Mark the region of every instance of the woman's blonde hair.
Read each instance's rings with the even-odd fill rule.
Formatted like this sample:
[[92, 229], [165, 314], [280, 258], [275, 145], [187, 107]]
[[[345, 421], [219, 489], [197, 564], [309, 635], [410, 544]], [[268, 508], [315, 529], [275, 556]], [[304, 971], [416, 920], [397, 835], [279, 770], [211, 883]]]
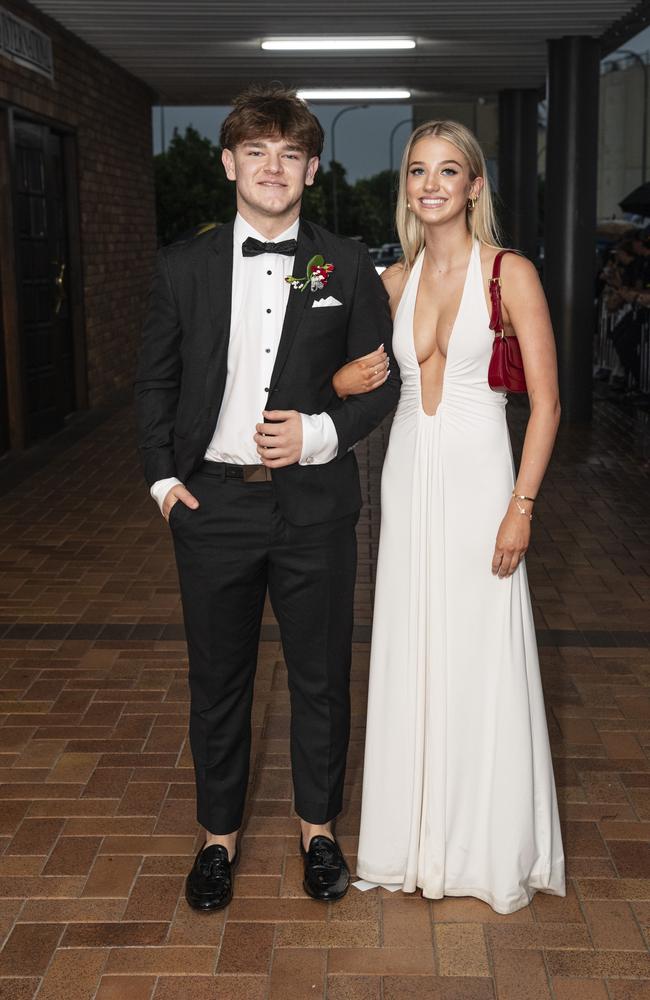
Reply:
[[473, 210], [468, 206], [466, 210], [467, 227], [473, 238], [478, 239], [481, 243], [496, 247], [501, 247], [499, 231], [485, 158], [478, 141], [470, 129], [460, 123], [448, 119], [423, 123], [411, 134], [403, 154], [400, 172], [396, 214], [396, 228], [401, 244], [407, 269], [411, 267], [424, 246], [424, 225], [407, 206], [406, 184], [412, 148], [422, 138], [434, 136], [447, 140], [463, 153], [469, 163], [471, 181], [480, 176], [485, 182]]

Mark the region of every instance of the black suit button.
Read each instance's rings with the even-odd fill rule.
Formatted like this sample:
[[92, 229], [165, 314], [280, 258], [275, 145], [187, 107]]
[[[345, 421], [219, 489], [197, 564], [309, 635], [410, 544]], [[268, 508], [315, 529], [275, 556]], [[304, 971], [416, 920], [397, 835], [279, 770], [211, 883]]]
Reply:
[[267, 314], [270, 314], [271, 313], [271, 309], [269, 308], [266, 309]]
[[269, 387], [265, 387], [264, 390], [267, 394], [269, 391]]

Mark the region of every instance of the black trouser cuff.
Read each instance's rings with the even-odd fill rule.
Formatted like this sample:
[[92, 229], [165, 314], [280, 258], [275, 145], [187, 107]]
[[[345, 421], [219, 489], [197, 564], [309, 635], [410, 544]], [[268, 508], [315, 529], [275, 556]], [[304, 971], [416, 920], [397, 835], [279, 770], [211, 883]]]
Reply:
[[223, 810], [209, 812], [197, 806], [197, 821], [205, 830], [214, 835], [219, 836], [226, 836], [241, 829], [243, 821], [243, 813], [235, 813], [231, 811]]
[[303, 800], [295, 803], [295, 810], [300, 818], [305, 822], [315, 825], [324, 825], [334, 820], [338, 816], [342, 809], [342, 798], [336, 798], [324, 804], [310, 801]]

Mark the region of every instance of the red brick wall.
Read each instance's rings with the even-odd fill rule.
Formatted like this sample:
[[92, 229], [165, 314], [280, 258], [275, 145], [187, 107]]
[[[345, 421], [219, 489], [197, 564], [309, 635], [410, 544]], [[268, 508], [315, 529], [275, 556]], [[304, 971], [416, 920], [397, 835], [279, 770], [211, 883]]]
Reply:
[[77, 140], [89, 400], [91, 407], [107, 402], [116, 391], [128, 387], [132, 380], [136, 349], [156, 241], [154, 188], [151, 140], [151, 93], [145, 85], [28, 5], [18, 0], [2, 0], [3, 6], [47, 34], [52, 39], [54, 59], [54, 81], [19, 66], [0, 56], [0, 100], [75, 128]]

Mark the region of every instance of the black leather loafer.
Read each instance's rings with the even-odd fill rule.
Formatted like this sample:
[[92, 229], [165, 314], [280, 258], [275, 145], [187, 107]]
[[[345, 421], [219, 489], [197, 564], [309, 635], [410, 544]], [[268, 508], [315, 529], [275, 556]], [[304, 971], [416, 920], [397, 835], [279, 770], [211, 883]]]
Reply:
[[233, 871], [239, 860], [239, 850], [229, 862], [227, 848], [217, 844], [203, 848], [196, 856], [193, 867], [187, 877], [185, 885], [185, 896], [188, 903], [192, 908], [205, 912], [222, 909], [231, 902], [233, 894]]
[[314, 899], [326, 901], [338, 900], [346, 894], [350, 883], [350, 873], [338, 844], [329, 837], [318, 835], [311, 839], [308, 851], [305, 852], [301, 836], [300, 848], [304, 861], [304, 876], [303, 887], [306, 893]]

